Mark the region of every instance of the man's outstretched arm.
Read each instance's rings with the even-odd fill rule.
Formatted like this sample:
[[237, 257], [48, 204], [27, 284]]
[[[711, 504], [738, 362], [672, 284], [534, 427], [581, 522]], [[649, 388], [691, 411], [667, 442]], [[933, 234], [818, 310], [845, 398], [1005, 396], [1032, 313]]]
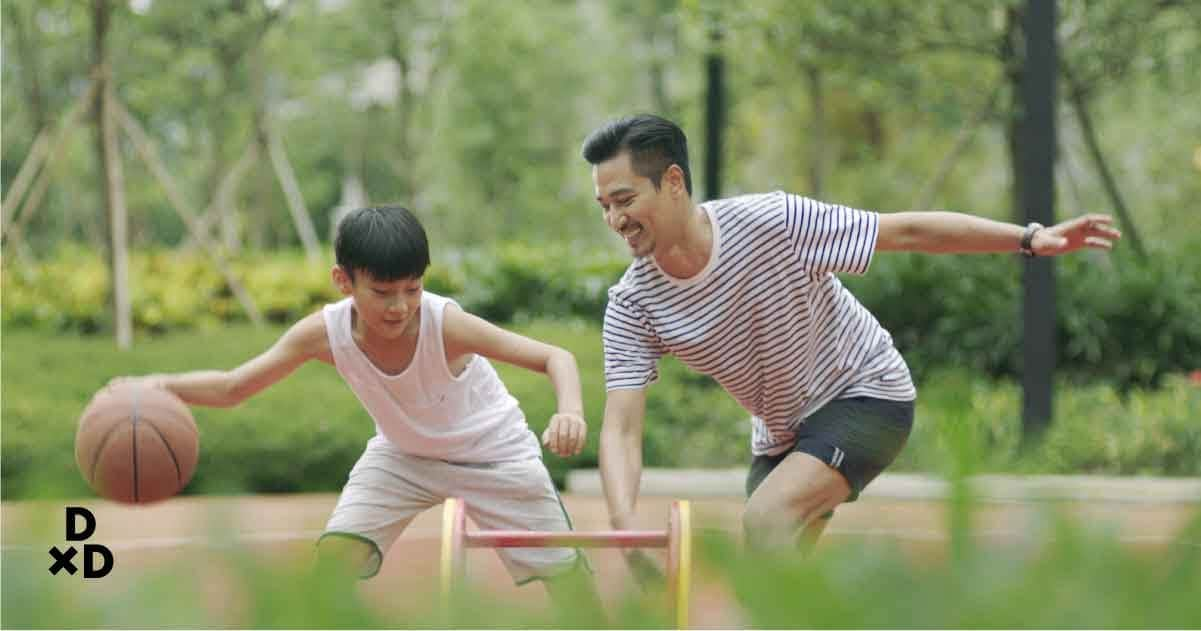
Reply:
[[[908, 251], [932, 253], [998, 253], [1019, 251], [1028, 227], [955, 212], [930, 211], [925, 212], [880, 213], [879, 232], [876, 245], [877, 251]], [[1090, 214], [1065, 221], [1055, 225], [1033, 230], [1029, 245], [1034, 254], [1040, 256], [1053, 256], [1085, 248], [1108, 250], [1121, 235], [1108, 215]]]

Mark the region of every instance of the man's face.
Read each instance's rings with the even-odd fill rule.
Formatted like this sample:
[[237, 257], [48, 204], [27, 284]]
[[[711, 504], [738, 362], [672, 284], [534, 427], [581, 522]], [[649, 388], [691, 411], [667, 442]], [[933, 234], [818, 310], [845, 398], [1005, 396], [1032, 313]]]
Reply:
[[606, 223], [625, 240], [633, 256], [638, 258], [654, 253], [656, 220], [663, 214], [658, 212], [661, 205], [663, 191], [656, 188], [650, 179], [639, 175], [633, 170], [629, 152], [623, 151], [611, 159], [593, 166], [593, 178], [596, 191], [596, 198], [602, 209]]

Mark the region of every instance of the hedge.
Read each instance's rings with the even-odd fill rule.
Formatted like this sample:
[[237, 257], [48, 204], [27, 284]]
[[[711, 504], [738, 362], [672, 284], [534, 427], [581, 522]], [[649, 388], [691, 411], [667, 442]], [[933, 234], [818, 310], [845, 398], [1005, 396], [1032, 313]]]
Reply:
[[[1201, 257], [1154, 256], [1144, 263], [1123, 254], [1103, 255], [1087, 252], [1057, 259], [1057, 374], [1079, 383], [1108, 382], [1123, 388], [1157, 385], [1164, 376], [1201, 369]], [[890, 253], [878, 255], [869, 273], [861, 277], [845, 276], [842, 280], [887, 328], [918, 378], [942, 369], [963, 368], [996, 377], [1018, 378], [1021, 365], [1021, 260], [1007, 256], [938, 256]], [[600, 323], [609, 286], [619, 279], [629, 260], [623, 253], [589, 251], [566, 243], [532, 248], [519, 243], [437, 256], [425, 280], [432, 291], [453, 295], [469, 310], [500, 324], [539, 318], [580, 318]], [[104, 300], [110, 288], [102, 261], [96, 253], [65, 247], [53, 258], [30, 267], [10, 262], [3, 267], [3, 323], [5, 327], [95, 333], [111, 328]], [[191, 328], [208, 328], [245, 320], [245, 314], [211, 263], [196, 252], [147, 252], [131, 256], [134, 321], [139, 330], [159, 332]], [[339, 297], [329, 280], [329, 263], [310, 264], [297, 253], [245, 256], [232, 266], [269, 320], [284, 324]]]
[[[1124, 393], [1107, 384], [1078, 387], [1061, 384], [1056, 399], [1056, 419], [1036, 449], [1020, 448], [1020, 392], [1012, 382], [948, 372], [931, 374], [920, 386], [915, 431], [894, 470], [945, 472], [967, 463], [983, 472], [1010, 472], [1201, 475], [1201, 386], [1183, 377], [1167, 377], [1157, 390], [1134, 388]], [[69, 334], [50, 336], [30, 331], [6, 332], [4, 339], [2, 416], [3, 436], [0, 470], [3, 499], [88, 494], [73, 460], [75, 422], [91, 394], [114, 375], [231, 367], [267, 347], [283, 329], [233, 325], [220, 329], [179, 332], [149, 340], [140, 337], [133, 352], [118, 352], [109, 339]], [[337, 491], [374, 430], [369, 417], [330, 367], [311, 363], [275, 386], [233, 409], [193, 408], [201, 431], [201, 461], [189, 493]], [[647, 466], [729, 467], [747, 464], [749, 444], [747, 416], [718, 386], [671, 360], [663, 361], [661, 381], [649, 389], [644, 455]], [[554, 478], [561, 483], [570, 468], [597, 466], [597, 441], [604, 401], [599, 328], [588, 322], [537, 321], [513, 329], [571, 350], [579, 362], [590, 432], [585, 453], [570, 460], [547, 454], [545, 458]], [[533, 431], [540, 433], [554, 409], [553, 391], [543, 375], [497, 363], [499, 373], [524, 410]]]

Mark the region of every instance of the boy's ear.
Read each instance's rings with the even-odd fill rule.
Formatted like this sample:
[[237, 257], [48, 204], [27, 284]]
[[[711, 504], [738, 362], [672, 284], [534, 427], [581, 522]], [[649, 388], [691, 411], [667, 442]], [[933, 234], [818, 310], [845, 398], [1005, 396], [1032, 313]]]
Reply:
[[353, 283], [346, 271], [339, 265], [334, 265], [331, 270], [331, 277], [334, 284], [341, 294], [347, 296], [352, 294], [353, 290]]

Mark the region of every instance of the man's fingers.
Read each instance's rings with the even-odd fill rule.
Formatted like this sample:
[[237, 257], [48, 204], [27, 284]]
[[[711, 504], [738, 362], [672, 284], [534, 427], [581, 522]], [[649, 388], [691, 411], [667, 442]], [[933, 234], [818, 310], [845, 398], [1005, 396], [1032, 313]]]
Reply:
[[1085, 239], [1085, 245], [1092, 248], [1109, 250], [1112, 249], [1112, 243], [1110, 240], [1098, 237], [1089, 237]]
[[627, 563], [636, 580], [643, 586], [653, 586], [662, 583], [665, 579], [663, 573], [651, 558], [641, 551], [635, 550], [626, 555]]

